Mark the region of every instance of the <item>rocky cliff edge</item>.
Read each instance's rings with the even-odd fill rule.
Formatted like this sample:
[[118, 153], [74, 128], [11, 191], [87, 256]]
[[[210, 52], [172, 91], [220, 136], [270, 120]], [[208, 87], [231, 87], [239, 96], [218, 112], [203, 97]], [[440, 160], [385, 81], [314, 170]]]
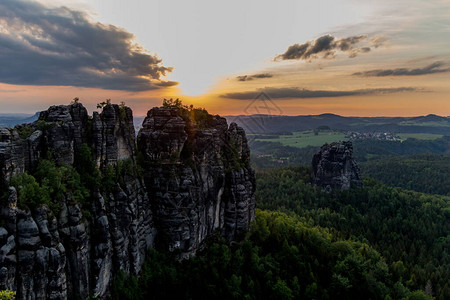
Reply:
[[[224, 118], [209, 115], [203, 110], [189, 110], [172, 107], [150, 109], [136, 140], [131, 108], [107, 103], [102, 112], [90, 116], [81, 104], [76, 103], [68, 106], [53, 106], [40, 114], [38, 121], [13, 128], [0, 128], [0, 181], [1, 193], [0, 216], [0, 289], [16, 290], [20, 299], [69, 299], [92, 296], [102, 298], [106, 296], [114, 276], [121, 270], [128, 274], [138, 274], [144, 261], [146, 252], [156, 244], [183, 257], [188, 257], [202, 247], [206, 238], [215, 233], [232, 241], [246, 231], [254, 217], [254, 205], [255, 176], [249, 162], [249, 150], [244, 131], [235, 124], [228, 125]], [[50, 174], [42, 174], [45, 165]]]

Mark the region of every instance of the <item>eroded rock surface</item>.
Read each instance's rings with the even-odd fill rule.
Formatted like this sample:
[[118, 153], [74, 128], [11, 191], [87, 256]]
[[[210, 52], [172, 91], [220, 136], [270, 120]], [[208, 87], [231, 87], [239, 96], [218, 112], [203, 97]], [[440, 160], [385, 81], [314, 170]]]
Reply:
[[314, 156], [312, 162], [314, 177], [314, 184], [317, 186], [322, 187], [329, 191], [334, 190], [346, 190], [353, 186], [363, 186], [362, 180], [359, 168], [353, 158], [353, 147], [351, 142], [347, 141], [348, 142], [336, 142], [323, 145], [319, 151]]
[[[86, 298], [90, 295], [102, 299], [106, 297], [115, 274], [121, 270], [128, 274], [138, 274], [144, 261], [146, 252], [155, 245], [155, 238], [166, 249], [180, 253], [181, 257], [186, 257], [201, 248], [206, 237], [215, 233], [232, 240], [247, 230], [254, 215], [255, 201], [254, 197], [255, 177], [249, 161], [249, 150], [244, 131], [235, 124], [227, 125], [225, 118], [208, 116], [207, 122], [199, 123], [174, 108], [155, 108], [150, 110], [136, 141], [131, 110], [124, 106], [107, 104], [101, 112], [89, 117], [85, 108], [79, 103], [67, 106], [53, 106], [41, 113], [38, 121], [10, 128], [0, 128], [0, 221], [0, 289], [16, 290], [19, 299], [63, 299]], [[58, 207], [55, 211], [44, 205], [31, 208], [20, 206], [17, 189], [8, 186], [14, 176], [26, 172], [33, 174], [40, 158], [53, 159], [59, 166], [76, 164], [85, 144], [91, 149], [93, 161], [103, 175], [128, 165], [134, 167], [140, 159], [144, 174], [142, 178], [136, 173], [125, 175], [108, 187], [100, 186], [81, 204], [70, 191], [51, 201]]]
[[[128, 176], [112, 190], [105, 191], [101, 188], [89, 199], [92, 203], [83, 208], [75, 201], [70, 193], [62, 195], [61, 199], [52, 199], [60, 205], [57, 216], [45, 206], [30, 210], [20, 210], [17, 205], [17, 191], [10, 187], [6, 203], [2, 204], [1, 213], [2, 227], [0, 227], [0, 289], [16, 290], [20, 299], [71, 299], [77, 296], [85, 298], [91, 294], [95, 297], [103, 298], [107, 293], [114, 275], [121, 269], [127, 274], [137, 274], [145, 258], [145, 254], [153, 244], [155, 231], [150, 203], [143, 181], [136, 177]], [[93, 150], [93, 157], [101, 171], [109, 166], [116, 166], [119, 161], [135, 161], [135, 136], [132, 113], [129, 108], [116, 105], [107, 105], [101, 114], [95, 113], [93, 119], [89, 117], [85, 108], [80, 103], [67, 106], [53, 106], [40, 114], [39, 120], [33, 123], [19, 126], [14, 129], [0, 128], [0, 161], [2, 186], [6, 186], [13, 176], [27, 171], [32, 173], [40, 157], [51, 157], [60, 165], [73, 165], [82, 145], [87, 144]], [[31, 132], [29, 136], [21, 137], [24, 133]]]
[[180, 251], [182, 256], [186, 257], [198, 250], [207, 236], [216, 232], [232, 241], [240, 233], [247, 230], [254, 217], [255, 201], [254, 197], [255, 183], [254, 172], [250, 166], [249, 149], [244, 131], [234, 123], [229, 126], [224, 118], [213, 116], [200, 126], [196, 122], [192, 117], [184, 116], [175, 108], [155, 108], [149, 111], [138, 136], [138, 147], [148, 167], [146, 167], [145, 180], [154, 208], [153, 212], [157, 226], [168, 242], [168, 249]]

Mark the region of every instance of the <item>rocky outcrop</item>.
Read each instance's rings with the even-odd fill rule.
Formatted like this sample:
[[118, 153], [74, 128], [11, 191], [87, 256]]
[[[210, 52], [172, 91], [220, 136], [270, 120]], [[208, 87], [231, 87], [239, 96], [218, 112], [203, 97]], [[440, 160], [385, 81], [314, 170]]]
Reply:
[[51, 150], [55, 160], [61, 164], [74, 164], [75, 152], [82, 144], [87, 142], [86, 132], [87, 128], [86, 124], [88, 119], [87, 111], [80, 103], [68, 106], [52, 106], [47, 111], [41, 112], [37, 123], [37, 126], [46, 131], [45, 140], [45, 145]]
[[104, 166], [112, 163], [116, 163], [119, 160], [132, 159], [134, 161], [136, 149], [135, 132], [133, 122], [133, 118], [131, 109], [125, 106], [111, 105], [107, 105], [101, 114], [94, 112], [93, 117], [93, 135], [95, 152], [98, 166]]
[[[42, 131], [38, 130], [33, 131], [33, 129], [25, 126], [20, 126], [16, 130], [4, 127], [0, 128], [0, 166], [1, 170], [0, 175], [0, 180], [2, 183], [10, 181], [14, 175], [22, 174], [27, 170], [31, 169], [31, 166], [36, 163], [39, 156], [40, 143], [42, 135]], [[31, 135], [25, 138], [20, 137], [18, 130], [29, 130], [34, 132]]]
[[193, 254], [199, 249], [207, 236], [216, 232], [232, 241], [241, 232], [246, 231], [254, 217], [255, 200], [254, 198], [255, 182], [254, 172], [250, 166], [249, 150], [244, 131], [233, 122], [228, 128], [226, 120], [218, 116], [211, 116], [200, 127], [195, 117], [185, 116], [176, 108], [155, 108], [149, 111], [138, 136], [138, 148], [146, 164], [145, 182], [150, 194], [154, 208], [154, 217], [158, 228], [168, 244], [164, 245], [171, 251], [179, 251], [184, 258]]
[[359, 168], [353, 158], [353, 147], [351, 142], [347, 141], [348, 142], [336, 142], [329, 144], [324, 144], [321, 148], [313, 157], [312, 163], [314, 175], [314, 185], [324, 188], [328, 191], [335, 190], [346, 190], [353, 186], [363, 186]]
[[[105, 296], [115, 273], [120, 270], [124, 270], [126, 274], [137, 274], [145, 258], [145, 254], [152, 245], [155, 233], [150, 203], [143, 181], [137, 177], [127, 176], [112, 189], [106, 191], [100, 187], [83, 206], [75, 200], [71, 193], [64, 193], [60, 199], [51, 199], [58, 204], [58, 214], [43, 206], [33, 209], [20, 209], [17, 204], [17, 191], [11, 187], [1, 209], [0, 240], [0, 289], [16, 290], [20, 299], [63, 299], [79, 297], [84, 299], [90, 295], [101, 298]], [[0, 160], [2, 187], [6, 186], [14, 175], [20, 174], [26, 171], [33, 172], [39, 158], [53, 159], [60, 165], [73, 165], [84, 143], [90, 147], [100, 170], [104, 170], [109, 166], [115, 169], [120, 162], [135, 160], [135, 135], [131, 110], [117, 105], [107, 105], [101, 114], [96, 113], [93, 118], [88, 117], [86, 109], [80, 103], [67, 106], [53, 106], [40, 114], [38, 121], [11, 129], [1, 127]]]
[[[136, 141], [132, 112], [128, 107], [108, 104], [101, 113], [94, 113], [91, 118], [82, 105], [77, 103], [69, 106], [54, 106], [39, 114], [39, 121], [10, 128], [0, 128], [0, 289], [16, 290], [19, 299], [64, 299], [85, 298], [90, 295], [102, 299], [106, 297], [114, 276], [121, 270], [128, 274], [138, 274], [144, 261], [146, 252], [158, 242], [164, 248], [177, 252], [184, 258], [201, 248], [206, 237], [215, 233], [232, 240], [247, 229], [254, 216], [255, 177], [249, 163], [249, 150], [244, 131], [234, 124], [228, 125], [222, 117], [206, 115], [207, 122], [198, 122], [175, 108], [157, 108], [150, 110]], [[43, 205], [33, 207], [20, 206], [18, 191], [9, 185], [14, 176], [26, 172], [33, 174], [41, 158], [53, 160], [60, 166], [79, 164], [81, 155], [86, 155], [87, 147], [93, 156], [88, 158], [101, 173], [104, 181], [112, 174], [121, 174], [105, 186], [93, 184], [87, 197], [81, 203], [73, 191], [66, 191], [51, 201], [56, 207]], [[145, 175], [141, 178], [136, 171], [137, 160]]]

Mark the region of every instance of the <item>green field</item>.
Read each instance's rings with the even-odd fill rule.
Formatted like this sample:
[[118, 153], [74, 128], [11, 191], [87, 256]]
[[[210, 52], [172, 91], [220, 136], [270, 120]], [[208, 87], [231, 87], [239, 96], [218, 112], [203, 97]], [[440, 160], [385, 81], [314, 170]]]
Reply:
[[[256, 138], [256, 141], [274, 142], [278, 142], [285, 146], [290, 146], [299, 148], [303, 148], [309, 146], [314, 146], [316, 147], [321, 146], [326, 143], [330, 143], [338, 141], [348, 140], [343, 132], [333, 131], [320, 131], [317, 135], [312, 131], [304, 131], [300, 132], [295, 132], [291, 135], [280, 135], [277, 139], [276, 137], [270, 138]], [[420, 140], [435, 140], [444, 136], [440, 134], [412, 133], [400, 133], [399, 136], [403, 141], [409, 138], [414, 138]], [[267, 137], [271, 137], [268, 134]]]
[[418, 133], [400, 133], [399, 136], [402, 140], [406, 140], [408, 138], [413, 138], [421, 140], [434, 140], [443, 137], [443, 135], [437, 134]]
[[320, 131], [317, 136], [313, 131], [304, 131], [302, 132], [293, 132], [293, 135], [280, 135], [279, 138], [265, 139], [255, 139], [258, 141], [275, 142], [279, 142], [286, 146], [290, 146], [294, 147], [301, 148], [309, 146], [321, 146], [326, 143], [330, 143], [338, 141], [347, 140], [344, 133], [332, 131]]

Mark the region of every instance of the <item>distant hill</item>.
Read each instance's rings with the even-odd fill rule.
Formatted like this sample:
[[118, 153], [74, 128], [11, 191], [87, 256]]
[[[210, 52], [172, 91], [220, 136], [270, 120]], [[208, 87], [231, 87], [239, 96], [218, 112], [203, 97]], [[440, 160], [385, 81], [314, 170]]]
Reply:
[[0, 126], [13, 127], [16, 125], [21, 124], [29, 123], [33, 122], [37, 120], [39, 116], [39, 112], [38, 112], [33, 115], [34, 114], [29, 114], [13, 113], [15, 114], [1, 113], [0, 116]]
[[[256, 115], [226, 116], [228, 122], [235, 122], [246, 130], [247, 134], [266, 134], [271, 133], [275, 134], [298, 131], [312, 130], [322, 126], [326, 126], [333, 130], [344, 130], [360, 132], [371, 132], [376, 131], [383, 132], [406, 133], [430, 133], [450, 135], [450, 117], [444, 117], [431, 114], [426, 116], [410, 117], [345, 117], [329, 113], [317, 115], [291, 116]], [[13, 127], [19, 124], [30, 123], [38, 119], [39, 111], [35, 114], [16, 114], [0, 113], [0, 126]], [[134, 116], [134, 124], [137, 131], [141, 128], [145, 116]]]
[[261, 115], [252, 115], [230, 116], [226, 117], [229, 122], [235, 122], [240, 126], [244, 128], [248, 134], [274, 133], [312, 130], [320, 126], [327, 126], [334, 130], [342, 130], [362, 132], [375, 132], [414, 133], [430, 133], [450, 135], [450, 118], [430, 114], [426, 116], [410, 117], [345, 117], [328, 113], [327, 114], [315, 115], [285, 116]]

